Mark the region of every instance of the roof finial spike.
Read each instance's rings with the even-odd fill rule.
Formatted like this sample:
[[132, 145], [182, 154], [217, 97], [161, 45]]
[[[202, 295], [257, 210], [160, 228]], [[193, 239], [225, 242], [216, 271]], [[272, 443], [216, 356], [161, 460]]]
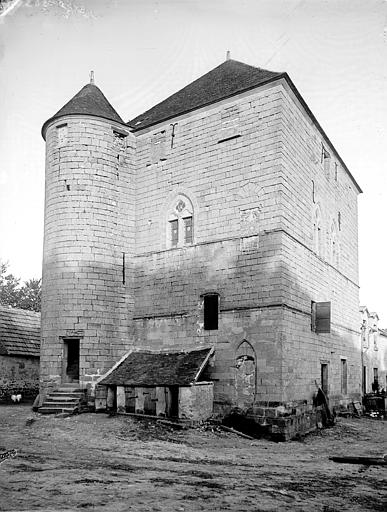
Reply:
[[231, 59], [230, 52], [230, 50], [227, 50], [226, 55], [226, 59], [227, 61]]
[[90, 71], [90, 84], [94, 84], [94, 71], [92, 71], [94, 70]]

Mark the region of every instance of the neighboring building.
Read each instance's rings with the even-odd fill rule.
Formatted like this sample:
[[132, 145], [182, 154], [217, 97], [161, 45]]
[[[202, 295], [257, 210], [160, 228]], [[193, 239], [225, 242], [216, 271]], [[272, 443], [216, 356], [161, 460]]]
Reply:
[[0, 402], [11, 402], [11, 395], [22, 395], [22, 401], [35, 399], [39, 392], [39, 366], [40, 344], [40, 313], [0, 305]]
[[213, 347], [214, 353], [205, 370], [206, 379], [213, 382], [213, 414], [222, 415], [237, 407], [254, 417], [259, 423], [273, 423], [273, 433], [310, 429], [313, 395], [321, 384], [335, 406], [361, 397], [358, 283], [357, 196], [360, 188], [286, 73], [274, 73], [229, 59], [216, 68], [126, 125], [93, 82], [87, 85], [41, 128], [46, 142], [46, 197], [42, 300], [42, 348], [41, 367], [42, 395], [62, 382], [75, 382], [93, 392], [96, 384], [128, 351], [187, 352]]
[[363, 394], [370, 393], [378, 389], [382, 389], [387, 390], [387, 329], [379, 329], [379, 318], [377, 313], [368, 311], [367, 307], [364, 306], [360, 308], [362, 329], [361, 330], [362, 360], [362, 390]]

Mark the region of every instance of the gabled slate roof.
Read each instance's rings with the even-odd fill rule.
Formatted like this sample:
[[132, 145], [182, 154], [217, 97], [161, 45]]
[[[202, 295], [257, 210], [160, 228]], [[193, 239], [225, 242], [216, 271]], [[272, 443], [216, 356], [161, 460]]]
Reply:
[[35, 357], [39, 357], [40, 353], [40, 313], [8, 307], [10, 306], [0, 306], [0, 355], [30, 356]]
[[42, 129], [42, 135], [45, 140], [45, 133], [47, 125], [52, 121], [63, 116], [81, 114], [91, 115], [124, 124], [124, 122], [109, 102], [103, 93], [95, 84], [90, 83], [86, 85], [67, 103], [53, 116], [44, 123]]
[[137, 386], [171, 386], [175, 385], [184, 386], [194, 384], [204, 369], [210, 356], [213, 352], [212, 348], [188, 351], [184, 352], [153, 352], [145, 351], [131, 352], [114, 370], [98, 383], [104, 385]]
[[135, 131], [215, 102], [239, 93], [275, 79], [283, 75], [283, 73], [274, 72], [259, 68], [254, 67], [235, 60], [229, 59], [201, 77], [131, 121], [127, 124]]

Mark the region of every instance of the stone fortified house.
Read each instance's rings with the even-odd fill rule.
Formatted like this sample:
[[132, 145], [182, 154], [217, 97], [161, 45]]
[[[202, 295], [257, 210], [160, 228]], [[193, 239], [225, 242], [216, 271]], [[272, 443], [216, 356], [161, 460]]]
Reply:
[[[361, 361], [359, 335], [357, 204], [359, 186], [287, 74], [268, 71], [230, 59], [126, 124], [94, 83], [88, 84], [42, 126], [42, 134], [46, 142], [46, 183], [42, 310], [41, 395], [66, 382], [88, 389], [98, 408], [116, 404], [143, 411], [147, 393], [159, 407], [166, 407], [159, 391], [176, 393], [174, 414], [179, 416], [186, 402], [192, 403], [191, 418], [228, 413], [234, 406], [249, 412], [257, 421], [281, 426], [280, 415], [304, 418], [311, 410], [317, 382], [327, 392], [332, 404], [345, 404], [361, 395]], [[192, 376], [182, 379], [177, 367], [163, 380], [157, 355], [191, 354]], [[156, 377], [146, 370], [134, 372], [137, 354], [149, 354], [145, 367], [157, 366]], [[174, 370], [178, 393], [171, 389]]]

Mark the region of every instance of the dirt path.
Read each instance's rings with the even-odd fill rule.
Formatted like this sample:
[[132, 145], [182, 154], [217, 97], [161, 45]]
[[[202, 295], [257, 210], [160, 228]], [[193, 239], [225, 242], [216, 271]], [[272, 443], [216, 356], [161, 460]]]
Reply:
[[178, 511], [309, 511], [383, 511], [386, 504], [387, 467], [371, 467], [365, 470], [359, 465], [337, 464], [328, 460], [330, 455], [380, 455], [387, 452], [386, 422], [369, 419], [342, 419], [335, 427], [308, 437], [301, 442], [275, 443], [264, 440], [249, 441], [228, 433], [197, 430], [174, 431], [155, 422], [139, 421], [126, 417], [89, 414], [64, 418], [34, 415], [27, 406], [0, 406], [0, 453], [15, 448], [18, 452], [17, 456], [0, 464], [0, 511], [62, 510], [151, 511], [173, 512]]

